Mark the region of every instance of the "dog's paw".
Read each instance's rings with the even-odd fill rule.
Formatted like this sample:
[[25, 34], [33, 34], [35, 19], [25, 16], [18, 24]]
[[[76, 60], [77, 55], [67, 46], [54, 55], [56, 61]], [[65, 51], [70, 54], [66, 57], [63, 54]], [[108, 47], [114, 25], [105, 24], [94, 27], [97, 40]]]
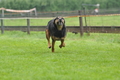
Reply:
[[63, 46], [59, 45], [60, 48], [63, 48], [61, 47]]
[[65, 47], [65, 45], [59, 45], [60, 48]]
[[48, 46], [49, 50], [51, 47], [52, 46]]

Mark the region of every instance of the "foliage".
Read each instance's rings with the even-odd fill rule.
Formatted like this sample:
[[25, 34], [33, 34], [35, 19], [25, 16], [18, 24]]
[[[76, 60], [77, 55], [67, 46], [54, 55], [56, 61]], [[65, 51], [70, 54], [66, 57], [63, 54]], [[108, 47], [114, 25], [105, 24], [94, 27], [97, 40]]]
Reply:
[[0, 43], [1, 41], [0, 50], [0, 78], [2, 80], [81, 80], [119, 80], [120, 78], [119, 73], [120, 75], [120, 69], [119, 71], [120, 65], [119, 66], [120, 58], [120, 54], [119, 56], [120, 50], [120, 34], [110, 34], [92, 33], [91, 36], [86, 36], [86, 35], [81, 38], [79, 34], [75, 34], [69, 33], [67, 34], [66, 43], [66, 47], [61, 49], [58, 47], [60, 43], [56, 42], [55, 48], [56, 52], [52, 53], [50, 49], [47, 48], [47, 42], [45, 39], [45, 33], [43, 32], [31, 32], [31, 35], [27, 35], [26, 33], [17, 31], [11, 31], [13, 32], [6, 31], [4, 35], [0, 35]]
[[[107, 9], [116, 8], [118, 9], [120, 7], [119, 2], [120, 4], [120, 0], [1, 0], [0, 3], [0, 7], [5, 7], [5, 8], [22, 10], [29, 9], [36, 7], [38, 11], [61, 11], [76, 10], [81, 10], [82, 8], [82, 4], [90, 4], [94, 5], [96, 4], [100, 4], [100, 8], [103, 9]], [[94, 9], [96, 7], [94, 6], [85, 6], [90, 9]]]

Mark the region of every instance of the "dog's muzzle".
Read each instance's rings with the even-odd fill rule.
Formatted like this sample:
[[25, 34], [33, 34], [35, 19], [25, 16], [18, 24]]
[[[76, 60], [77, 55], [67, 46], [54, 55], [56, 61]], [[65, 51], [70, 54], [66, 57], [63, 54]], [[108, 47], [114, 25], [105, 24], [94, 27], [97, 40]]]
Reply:
[[58, 30], [62, 30], [64, 23], [63, 24], [62, 19], [59, 19], [57, 23], [57, 26]]
[[62, 20], [58, 20], [60, 21], [58, 22], [57, 23], [58, 26], [62, 26], [63, 24]]

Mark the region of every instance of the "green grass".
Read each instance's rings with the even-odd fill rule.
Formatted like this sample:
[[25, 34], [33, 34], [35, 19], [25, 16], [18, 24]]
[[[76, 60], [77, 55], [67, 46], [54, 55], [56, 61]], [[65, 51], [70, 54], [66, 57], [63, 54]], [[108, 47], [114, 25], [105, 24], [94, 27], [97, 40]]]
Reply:
[[[88, 27], [89, 26], [119, 26], [120, 25], [119, 20], [120, 20], [120, 16], [100, 16], [98, 17], [86, 17]], [[4, 25], [7, 26], [26, 26], [27, 24], [27, 20], [25, 19], [5, 19], [4, 21]], [[52, 18], [50, 19], [31, 19], [30, 21], [30, 25], [33, 26], [46, 26], [49, 20], [53, 19]], [[66, 22], [66, 26], [79, 26], [79, 18], [77, 17], [73, 17], [75, 18], [65, 18]], [[83, 16], [83, 25], [85, 25], [85, 19]]]
[[79, 34], [76, 34], [68, 33], [65, 41], [66, 45], [66, 47], [61, 49], [58, 47], [60, 43], [60, 41], [56, 42], [55, 49], [55, 53], [52, 53], [50, 49], [47, 48], [47, 42], [45, 38], [45, 33], [43, 32], [33, 32], [29, 35], [23, 32], [18, 31], [14, 31], [10, 32], [5, 30], [5, 34], [1, 35], [0, 36], [0, 80], [119, 80], [120, 78], [120, 38], [120, 34], [111, 34], [95, 33], [91, 33], [91, 36], [87, 36], [86, 34], [81, 38]]

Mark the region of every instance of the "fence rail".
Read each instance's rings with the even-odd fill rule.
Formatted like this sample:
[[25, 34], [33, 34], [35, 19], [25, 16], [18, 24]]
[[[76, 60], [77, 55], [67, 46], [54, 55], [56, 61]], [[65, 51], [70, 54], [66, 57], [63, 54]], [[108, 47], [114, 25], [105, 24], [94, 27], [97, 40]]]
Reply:
[[[35, 13], [38, 15], [36, 15], [33, 13], [19, 13], [5, 12], [4, 14], [4, 18], [11, 18], [16, 17], [14, 18], [21, 17], [50, 17], [63, 16], [72, 16], [80, 14], [78, 12], [78, 10], [75, 11], [56, 11], [52, 12], [54, 11], [50, 12], [39, 12]], [[109, 14], [120, 14], [120, 10], [118, 9], [110, 10], [106, 10], [100, 9], [98, 14], [102, 15]], [[86, 15], [95, 15], [95, 14], [94, 10], [86, 10], [85, 14], [86, 12]], [[84, 10], [81, 10], [82, 14], [83, 16], [84, 14]], [[3, 18], [2, 14], [0, 14], [0, 18]]]
[[[88, 29], [90, 31], [88, 32], [97, 33], [120, 33], [120, 26], [86, 26], [88, 27], [84, 26], [83, 27], [83, 32], [87, 32]], [[14, 30], [26, 32], [29, 30], [26, 29], [29, 27], [25, 26], [4, 26], [4, 30], [7, 31], [14, 31]], [[77, 33], [75, 32], [79, 33], [80, 31], [80, 26], [65, 26], [67, 27], [67, 31], [70, 32], [72, 32], [75, 33], [73, 32]], [[47, 26], [30, 26], [30, 30], [28, 31], [41, 31], [45, 31], [46, 27]]]

